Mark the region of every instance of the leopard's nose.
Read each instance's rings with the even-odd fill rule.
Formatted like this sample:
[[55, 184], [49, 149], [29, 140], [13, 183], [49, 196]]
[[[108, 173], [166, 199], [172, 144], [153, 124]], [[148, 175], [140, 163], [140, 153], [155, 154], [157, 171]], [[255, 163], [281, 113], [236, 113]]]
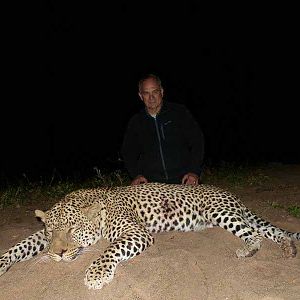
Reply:
[[62, 257], [63, 255], [67, 250], [68, 249], [62, 249], [61, 251], [56, 253], [58, 255]]

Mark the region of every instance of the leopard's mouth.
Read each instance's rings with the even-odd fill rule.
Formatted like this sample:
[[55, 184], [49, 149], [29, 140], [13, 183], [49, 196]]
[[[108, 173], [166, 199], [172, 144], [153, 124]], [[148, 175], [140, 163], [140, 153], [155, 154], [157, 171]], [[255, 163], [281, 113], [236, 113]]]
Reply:
[[69, 262], [72, 261], [76, 260], [81, 253], [82, 255], [83, 249], [83, 247], [77, 247], [79, 248], [75, 248], [67, 252], [62, 255], [62, 260], [65, 261]]
[[79, 248], [75, 248], [65, 251], [63, 251], [59, 254], [51, 252], [48, 252], [49, 257], [53, 260], [57, 262], [61, 261], [70, 262], [76, 260], [80, 254], [81, 255], [83, 252], [84, 247], [77, 247]]

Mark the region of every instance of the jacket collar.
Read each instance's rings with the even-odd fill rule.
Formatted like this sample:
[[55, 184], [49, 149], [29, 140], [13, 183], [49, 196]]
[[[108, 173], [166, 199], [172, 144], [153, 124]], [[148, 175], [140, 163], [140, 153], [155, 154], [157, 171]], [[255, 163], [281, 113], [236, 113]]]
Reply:
[[[156, 116], [158, 116], [164, 113], [165, 112], [169, 111], [171, 108], [169, 102], [165, 100], [163, 100], [161, 109], [160, 110], [157, 114]], [[147, 116], [152, 117], [148, 112], [145, 106], [143, 110], [145, 112]]]

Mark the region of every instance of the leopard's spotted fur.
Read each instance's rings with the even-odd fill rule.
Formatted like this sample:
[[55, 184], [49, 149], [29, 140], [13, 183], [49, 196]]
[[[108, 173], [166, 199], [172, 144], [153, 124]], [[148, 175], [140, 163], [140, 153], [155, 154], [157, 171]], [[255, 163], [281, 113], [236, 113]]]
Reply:
[[205, 185], [192, 186], [184, 185], [173, 185], [153, 183], [139, 185], [111, 188], [85, 189], [71, 193], [45, 213], [37, 210], [36, 215], [42, 219], [45, 224], [45, 229], [40, 230], [11, 248], [0, 257], [0, 274], [5, 273], [14, 263], [27, 260], [39, 253], [46, 248], [50, 257], [57, 261], [70, 261], [74, 259], [80, 254], [82, 249], [96, 243], [102, 236], [111, 243], [101, 256], [90, 265], [86, 272], [85, 283], [89, 288], [98, 289], [112, 280], [117, 266], [120, 262], [131, 258], [139, 254], [153, 244], [153, 237], [151, 233], [156, 233], [164, 231], [198, 231], [210, 226], [220, 226], [245, 241], [245, 247], [236, 251], [237, 258], [252, 256], [261, 246], [262, 237], [270, 239], [277, 243], [282, 249], [286, 257], [295, 257], [296, 249], [292, 239], [300, 240], [300, 233], [292, 233], [276, 227], [255, 215], [244, 206], [237, 197], [228, 192], [213, 186]]

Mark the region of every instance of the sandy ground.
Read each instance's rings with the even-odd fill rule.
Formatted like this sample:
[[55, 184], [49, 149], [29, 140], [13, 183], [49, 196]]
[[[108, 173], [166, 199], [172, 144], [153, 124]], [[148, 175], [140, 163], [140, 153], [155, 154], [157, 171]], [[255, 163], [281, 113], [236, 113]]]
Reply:
[[[235, 256], [235, 250], [242, 246], [242, 241], [221, 228], [212, 228], [198, 233], [163, 233], [154, 235], [156, 243], [140, 255], [119, 265], [113, 281], [100, 290], [88, 290], [83, 281], [85, 270], [93, 260], [97, 258], [109, 243], [102, 241], [72, 263], [58, 263], [44, 259], [42, 255], [34, 259], [14, 265], [7, 273], [0, 277], [0, 299], [56, 299], [106, 299], [158, 300], [165, 299], [179, 300], [208, 299], [242, 299], [287, 300], [300, 299], [300, 242], [296, 243], [298, 254], [296, 258], [286, 259], [282, 257], [282, 252], [276, 244], [269, 240], [264, 240], [261, 250], [253, 257], [239, 260]], [[277, 226], [292, 231], [300, 232], [300, 219], [289, 215], [287, 211], [279, 206], [300, 205], [300, 164], [291, 166], [280, 166], [267, 171], [272, 180], [272, 184], [269, 183], [262, 187], [231, 188], [230, 190], [239, 195], [247, 206]], [[43, 226], [34, 217], [34, 208], [47, 209], [47, 203], [43, 203], [41, 208], [33, 204], [17, 208], [10, 208], [0, 211], [0, 253]]]

